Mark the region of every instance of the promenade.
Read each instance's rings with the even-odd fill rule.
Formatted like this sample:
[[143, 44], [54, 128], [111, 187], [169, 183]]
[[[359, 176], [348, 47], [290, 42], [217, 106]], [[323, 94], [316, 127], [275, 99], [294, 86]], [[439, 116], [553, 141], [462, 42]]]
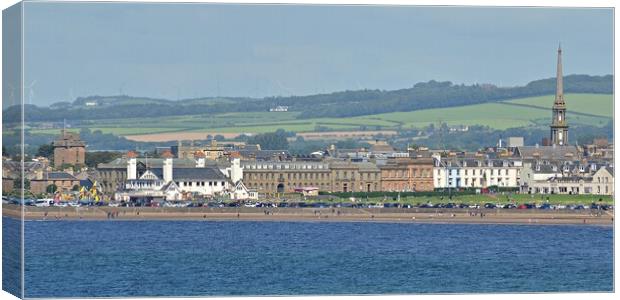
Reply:
[[[50, 221], [73, 220], [217, 220], [260, 221], [309, 221], [332, 222], [395, 222], [418, 223], [453, 223], [516, 224], [560, 224], [591, 225], [613, 225], [613, 210], [608, 211], [588, 210], [496, 209], [446, 209], [424, 208], [254, 208], [250, 207], [226, 208], [193, 207], [189, 208], [125, 207], [35, 207], [25, 206], [24, 211], [24, 219], [29, 220], [46, 220]], [[3, 216], [20, 218], [21, 212], [21, 206], [6, 204], [3, 207]]]

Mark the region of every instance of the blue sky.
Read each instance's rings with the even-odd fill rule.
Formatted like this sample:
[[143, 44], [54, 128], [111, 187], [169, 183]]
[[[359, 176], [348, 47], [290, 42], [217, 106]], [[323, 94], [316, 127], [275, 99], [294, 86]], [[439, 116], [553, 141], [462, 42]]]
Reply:
[[613, 73], [613, 11], [608, 9], [367, 6], [299, 6], [202, 4], [72, 3], [29, 3], [25, 5], [25, 70], [26, 86], [35, 80], [33, 104], [48, 104], [59, 101], [69, 101], [78, 96], [123, 94], [172, 99], [208, 96], [252, 96], [301, 95], [363, 88], [394, 89], [409, 87], [418, 82], [432, 79], [460, 83], [492, 83], [503, 86], [522, 85], [532, 80], [555, 76], [556, 51], [558, 43], [562, 42], [565, 75], [574, 74], [604, 75]]

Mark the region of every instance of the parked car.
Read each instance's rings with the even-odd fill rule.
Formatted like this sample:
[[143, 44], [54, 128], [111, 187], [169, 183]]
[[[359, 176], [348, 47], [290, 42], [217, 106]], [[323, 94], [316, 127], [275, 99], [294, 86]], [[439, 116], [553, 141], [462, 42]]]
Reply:
[[550, 209], [552, 208], [550, 204], [546, 203], [541, 205], [537, 208], [542, 209]]
[[495, 204], [491, 203], [485, 203], [484, 206], [484, 208], [489, 209], [493, 209], [497, 207]]
[[39, 207], [46, 207], [53, 206], [54, 204], [54, 200], [52, 199], [37, 199], [34, 204], [34, 206]]

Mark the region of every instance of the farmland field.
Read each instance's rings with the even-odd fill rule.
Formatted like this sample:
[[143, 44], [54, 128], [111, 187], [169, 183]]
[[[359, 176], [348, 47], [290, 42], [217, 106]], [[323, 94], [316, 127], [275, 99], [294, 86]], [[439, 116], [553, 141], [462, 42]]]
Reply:
[[[584, 113], [611, 118], [613, 115], [613, 95], [599, 94], [567, 94], [565, 97], [566, 106], [568, 111]], [[542, 96], [540, 97], [535, 97], [525, 98], [507, 101], [505, 102], [536, 106], [545, 109], [549, 108], [552, 104], [555, 96]]]
[[[429, 109], [407, 112], [396, 112], [345, 118], [323, 118], [299, 119], [300, 112], [248, 112], [175, 116], [156, 118], [138, 118], [93, 120], [88, 124], [76, 125], [75, 131], [82, 127], [123, 136], [168, 134], [172, 132], [185, 133], [194, 133], [224, 134], [259, 133], [270, 132], [280, 129], [297, 132], [314, 132], [324, 130], [357, 131], [362, 130], [393, 130], [425, 127], [431, 124], [438, 125], [441, 121], [451, 126], [460, 125], [482, 125], [497, 129], [503, 129], [519, 127], [547, 127], [551, 117], [551, 105], [555, 96], [546, 96], [515, 99], [506, 101], [445, 108]], [[567, 117], [570, 124], [582, 124], [603, 127], [613, 116], [613, 96], [593, 94], [566, 94], [568, 112]], [[34, 129], [30, 132], [37, 134], [58, 134], [60, 129]]]

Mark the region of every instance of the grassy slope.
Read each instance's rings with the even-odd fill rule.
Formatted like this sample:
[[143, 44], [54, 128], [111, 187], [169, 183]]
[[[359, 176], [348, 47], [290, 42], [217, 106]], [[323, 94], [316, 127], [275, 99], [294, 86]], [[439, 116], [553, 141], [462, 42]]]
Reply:
[[[227, 113], [214, 116], [201, 115], [174, 116], [143, 120], [139, 118], [98, 120], [86, 127], [95, 130], [122, 135], [141, 134], [182, 131], [218, 132], [227, 133], [258, 133], [274, 131], [279, 128], [300, 132], [315, 131], [317, 126], [326, 127], [333, 130], [357, 130], [364, 128], [372, 130], [376, 129], [419, 128], [442, 122], [452, 125], [484, 125], [499, 129], [527, 126], [547, 126], [551, 116], [550, 106], [553, 100], [553, 95], [518, 99], [506, 101], [508, 103], [530, 105], [526, 106], [511, 105], [500, 102], [406, 112], [397, 112], [346, 118], [329, 118], [297, 119], [299, 112], [271, 113], [267, 112]], [[566, 100], [569, 113], [567, 117], [571, 124], [585, 124], [603, 127], [613, 115], [613, 95], [577, 94], [566, 94]], [[31, 132], [51, 134], [59, 133], [55, 130], [34, 130]], [[578, 115], [571, 112], [579, 112], [597, 116]]]
[[[565, 97], [566, 106], [568, 111], [581, 112], [606, 117], [613, 117], [613, 95], [589, 94], [567, 94]], [[539, 97], [534, 97], [511, 100], [506, 102], [531, 105], [543, 108], [548, 108], [553, 104], [554, 98], [553, 96], [543, 96]]]

